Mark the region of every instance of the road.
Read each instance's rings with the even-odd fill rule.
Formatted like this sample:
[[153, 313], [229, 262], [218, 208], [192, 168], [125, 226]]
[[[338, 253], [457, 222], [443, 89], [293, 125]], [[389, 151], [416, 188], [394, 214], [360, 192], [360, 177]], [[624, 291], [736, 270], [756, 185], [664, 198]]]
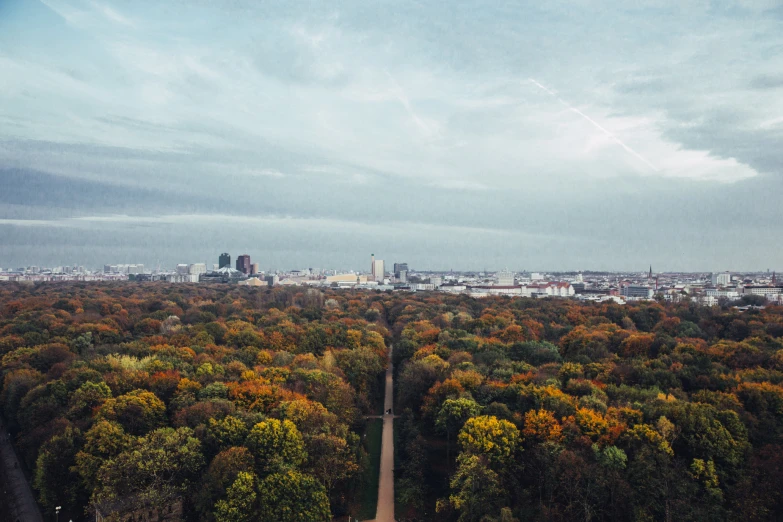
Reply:
[[385, 378], [385, 390], [380, 473], [377, 508], [375, 522], [394, 522], [394, 464], [393, 409], [393, 383], [392, 348], [390, 346], [388, 365]]
[[5, 480], [4, 488], [9, 491], [4, 491], [4, 502], [10, 503], [10, 511], [19, 522], [44, 522], [36, 503], [30, 486], [23, 473], [16, 455], [13, 450], [4, 423], [0, 418], [0, 463], [3, 467], [3, 476]]

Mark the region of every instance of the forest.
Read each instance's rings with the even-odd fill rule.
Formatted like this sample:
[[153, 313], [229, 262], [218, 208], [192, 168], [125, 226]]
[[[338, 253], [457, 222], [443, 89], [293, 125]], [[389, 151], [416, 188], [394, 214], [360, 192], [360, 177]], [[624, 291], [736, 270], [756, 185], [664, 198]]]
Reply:
[[46, 518], [54, 521], [54, 506], [62, 506], [61, 519], [94, 520], [96, 509], [108, 520], [126, 520], [150, 506], [192, 521], [326, 521], [368, 510], [365, 493], [378, 485], [367, 479], [374, 469], [367, 417], [380, 413], [382, 378], [391, 345], [395, 372], [395, 487], [397, 520], [475, 521], [780, 520], [783, 516], [783, 308], [771, 306], [758, 310], [649, 302], [620, 305], [553, 299], [474, 298], [433, 293], [363, 292], [308, 288], [247, 288], [232, 286], [119, 282], [115, 283], [0, 284], [0, 408]]

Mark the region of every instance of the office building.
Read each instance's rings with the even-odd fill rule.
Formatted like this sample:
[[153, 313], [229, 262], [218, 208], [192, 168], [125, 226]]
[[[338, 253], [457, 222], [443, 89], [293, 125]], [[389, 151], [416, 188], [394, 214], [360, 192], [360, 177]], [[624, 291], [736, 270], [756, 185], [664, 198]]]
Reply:
[[431, 276], [429, 279], [430, 284], [431, 284], [436, 288], [440, 287], [442, 284], [442, 277], [438, 276]]
[[178, 264], [176, 268], [176, 270], [177, 274], [184, 275], [188, 274], [188, 264]]
[[251, 275], [255, 275], [259, 273], [259, 264], [257, 263], [252, 263], [251, 266], [250, 273]]
[[731, 281], [731, 276], [730, 272], [723, 272], [719, 273], [713, 273], [711, 279], [712, 284], [716, 286], [726, 286], [730, 285]]
[[385, 268], [383, 260], [379, 260], [373, 259], [373, 268], [372, 273], [374, 281], [383, 282], [385, 274]]
[[219, 269], [222, 268], [229, 267], [230, 269], [231, 263], [231, 256], [227, 253], [222, 253], [219, 257]]
[[514, 273], [507, 270], [502, 270], [496, 274], [497, 280], [497, 286], [514, 286], [515, 281], [514, 278]]
[[193, 263], [188, 266], [188, 275], [199, 275], [207, 272], [206, 263]]
[[621, 288], [621, 292], [620, 292], [623, 297], [634, 299], [651, 299], [654, 293], [653, 289], [650, 287], [638, 285], [626, 285]]
[[398, 280], [401, 276], [400, 275], [401, 272], [407, 272], [409, 271], [408, 264], [406, 263], [394, 263], [393, 267], [394, 275]]
[[763, 285], [753, 286], [749, 285], [744, 287], [743, 294], [764, 296], [766, 298], [770, 300], [783, 293], [783, 287], [777, 286]]
[[246, 255], [241, 255], [237, 257], [236, 264], [236, 270], [244, 274], [249, 275], [251, 270], [251, 260], [249, 255], [245, 254]]
[[144, 274], [144, 264], [120, 264], [118, 265], [104, 265], [104, 273], [109, 274], [124, 274], [129, 275]]

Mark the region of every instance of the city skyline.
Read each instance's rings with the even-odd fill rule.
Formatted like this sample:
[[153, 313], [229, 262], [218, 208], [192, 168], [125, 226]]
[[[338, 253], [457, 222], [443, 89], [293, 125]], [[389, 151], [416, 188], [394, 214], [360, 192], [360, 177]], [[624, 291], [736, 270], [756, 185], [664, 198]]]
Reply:
[[210, 244], [243, 253], [262, 245], [266, 266], [365, 266], [358, 261], [367, 250], [435, 269], [522, 266], [624, 270], [651, 264], [673, 270], [760, 269], [776, 265], [783, 210], [776, 195], [783, 192], [783, 100], [781, 6], [768, 0], [664, 3], [654, 0], [636, 2], [458, 3], [393, 2], [368, 8], [362, 1], [297, 6], [285, 3], [82, 0], [10, 0], [0, 4], [0, 166], [0, 262], [13, 265], [31, 261], [50, 264], [81, 258], [167, 264], [210, 257]]
[[[146, 271], [174, 271], [179, 266], [197, 263], [204, 264], [208, 269], [228, 267], [234, 270], [243, 271], [238, 268], [239, 258], [249, 257], [249, 267], [257, 266], [259, 272], [275, 271], [279, 272], [294, 271], [302, 269], [351, 272], [372, 274], [376, 262], [381, 262], [385, 274], [396, 274], [398, 265], [412, 273], [496, 273], [507, 272], [512, 274], [529, 273], [600, 273], [633, 274], [718, 274], [728, 273], [735, 274], [759, 274], [766, 273], [773, 274], [779, 271], [773, 267], [748, 269], [739, 269], [735, 267], [726, 267], [714, 269], [676, 270], [663, 268], [654, 270], [652, 265], [625, 269], [602, 269], [594, 267], [565, 268], [509, 266], [455, 267], [441, 268], [419, 265], [407, 261], [382, 259], [372, 254], [369, 268], [358, 261], [349, 266], [333, 266], [315, 262], [298, 265], [276, 266], [264, 266], [255, 261], [254, 255], [244, 254], [234, 257], [228, 251], [223, 253], [202, 259], [192, 258], [185, 259], [179, 258], [170, 263], [155, 262], [147, 263], [125, 260], [121, 261], [113, 260], [92, 264], [81, 262], [72, 263], [60, 262], [48, 264], [44, 263], [28, 262], [17, 264], [7, 263], [0, 259], [0, 270], [14, 270], [33, 267], [40, 268], [85, 268], [91, 270], [100, 270], [104, 267], [116, 264], [145, 267]], [[407, 270], [412, 265], [413, 269]]]

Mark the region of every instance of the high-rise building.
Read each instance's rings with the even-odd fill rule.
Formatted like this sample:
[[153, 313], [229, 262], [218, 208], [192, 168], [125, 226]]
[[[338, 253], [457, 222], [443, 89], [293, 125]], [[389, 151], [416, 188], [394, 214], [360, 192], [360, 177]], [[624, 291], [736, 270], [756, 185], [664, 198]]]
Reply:
[[222, 253], [219, 257], [219, 268], [229, 267], [230, 269], [231, 261], [231, 256], [227, 253]]
[[236, 270], [237, 270], [249, 276], [251, 269], [251, 260], [249, 255], [245, 254], [246, 255], [241, 255], [237, 257], [236, 264]]
[[253, 263], [251, 264], [250, 273], [251, 275], [255, 275], [259, 273], [259, 264], [257, 263]]
[[207, 272], [206, 263], [195, 263], [188, 266], [188, 275], [199, 275]]
[[713, 273], [711, 279], [713, 285], [720, 286], [728, 286], [731, 282], [731, 276], [730, 272], [723, 272], [721, 273]]
[[188, 264], [178, 264], [176, 270], [177, 273], [183, 275], [188, 274]]
[[400, 273], [403, 271], [407, 272], [409, 271], [408, 264], [406, 263], [394, 263], [393, 267], [394, 275], [395, 277], [399, 279], [400, 277]]
[[382, 260], [373, 259], [373, 268], [372, 273], [375, 281], [383, 282], [385, 274], [385, 270], [384, 261]]

